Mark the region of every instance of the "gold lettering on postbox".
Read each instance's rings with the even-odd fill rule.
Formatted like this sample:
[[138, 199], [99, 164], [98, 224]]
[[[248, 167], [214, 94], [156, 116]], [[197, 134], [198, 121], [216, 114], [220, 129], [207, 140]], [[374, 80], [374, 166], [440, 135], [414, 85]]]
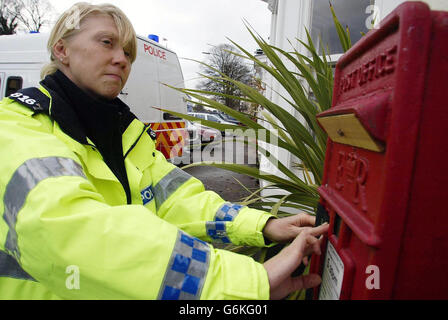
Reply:
[[336, 189], [344, 195], [357, 206], [360, 206], [364, 213], [368, 211], [366, 192], [366, 185], [368, 177], [369, 163], [367, 159], [358, 155], [356, 151], [350, 152], [339, 151], [337, 155], [336, 181], [335, 185]]

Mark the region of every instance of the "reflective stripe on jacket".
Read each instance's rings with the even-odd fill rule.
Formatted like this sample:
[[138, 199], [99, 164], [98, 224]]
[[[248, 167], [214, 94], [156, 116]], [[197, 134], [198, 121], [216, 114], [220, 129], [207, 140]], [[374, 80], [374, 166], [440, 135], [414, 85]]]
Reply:
[[[249, 257], [214, 248], [208, 243], [230, 243], [257, 246], [265, 246], [262, 230], [267, 220], [272, 216], [264, 212], [226, 202], [216, 193], [205, 190], [201, 182], [165, 160], [162, 154], [155, 150], [154, 143], [143, 123], [134, 119], [123, 135], [123, 151], [131, 192], [132, 204], [128, 206], [125, 192], [119, 181], [107, 166], [93, 143], [84, 145], [71, 138], [46, 114], [38, 112], [6, 97], [0, 104], [0, 189], [3, 205], [0, 214], [0, 299], [269, 299], [269, 287], [267, 275], [263, 266]], [[42, 86], [40, 90], [51, 98], [49, 94]]]

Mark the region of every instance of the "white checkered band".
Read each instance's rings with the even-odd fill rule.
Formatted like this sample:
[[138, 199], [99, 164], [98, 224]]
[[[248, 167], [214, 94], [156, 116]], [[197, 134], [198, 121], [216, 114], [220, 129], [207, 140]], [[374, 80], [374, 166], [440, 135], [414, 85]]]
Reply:
[[201, 294], [209, 266], [210, 254], [210, 248], [208, 244], [179, 230], [177, 238], [159, 294], [158, 299], [167, 300], [196, 300], [200, 299]]
[[233, 221], [243, 207], [243, 206], [227, 202], [219, 208], [215, 216], [214, 221], [210, 221], [206, 222], [206, 231], [207, 235], [211, 237], [215, 243], [229, 243], [231, 242], [227, 234], [226, 228], [227, 222]]

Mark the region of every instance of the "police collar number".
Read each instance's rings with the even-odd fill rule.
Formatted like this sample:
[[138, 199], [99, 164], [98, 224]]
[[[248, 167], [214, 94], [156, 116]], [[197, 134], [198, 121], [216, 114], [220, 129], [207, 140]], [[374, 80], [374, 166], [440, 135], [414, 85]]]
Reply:
[[15, 93], [11, 94], [8, 98], [9, 98], [27, 107], [37, 113], [42, 112], [48, 112], [49, 107], [50, 103], [50, 98], [48, 97], [42, 92], [38, 88], [32, 87], [28, 88], [22, 89]]

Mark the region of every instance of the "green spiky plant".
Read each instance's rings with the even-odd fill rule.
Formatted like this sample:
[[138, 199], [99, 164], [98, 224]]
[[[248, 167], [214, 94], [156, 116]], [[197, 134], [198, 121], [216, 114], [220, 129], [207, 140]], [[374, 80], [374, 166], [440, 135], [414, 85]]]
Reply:
[[[220, 76], [206, 78], [238, 87], [244, 96], [240, 97], [202, 90], [173, 88], [187, 94], [196, 100], [191, 102], [224, 112], [241, 122], [244, 126], [225, 125], [210, 121], [201, 120], [191, 116], [166, 110], [174, 115], [223, 131], [232, 129], [238, 135], [244, 136], [248, 129], [266, 133], [256, 137], [259, 142], [269, 143], [275, 139], [279, 148], [286, 150], [300, 161], [294, 167], [302, 172], [302, 178], [282, 163], [264, 147], [258, 145], [258, 151], [265, 155], [282, 173], [285, 178], [262, 171], [256, 167], [231, 163], [199, 162], [183, 167], [200, 166], [213, 166], [267, 181], [268, 185], [255, 191], [246, 189], [250, 194], [239, 203], [255, 208], [264, 209], [268, 208], [273, 215], [283, 216], [289, 214], [281, 208], [301, 210], [314, 215], [319, 199], [317, 189], [321, 182], [324, 164], [327, 136], [317, 123], [316, 115], [331, 107], [333, 88], [333, 73], [331, 64], [328, 58], [330, 54], [321, 43], [321, 53], [316, 48], [307, 29], [307, 42], [296, 39], [308, 50], [308, 55], [300, 54], [291, 43], [293, 51], [288, 52], [271, 45], [246, 25], [247, 29], [270, 62], [264, 63], [235, 42], [230, 40], [242, 53], [233, 53], [256, 64], [273, 77], [289, 95], [280, 97], [300, 115], [300, 120], [280, 106], [267, 99], [258, 89], [234, 80], [215, 69]], [[214, 100], [214, 96], [226, 97], [261, 106], [263, 119], [255, 119], [250, 115], [236, 111]], [[330, 7], [335, 25], [344, 53], [352, 46], [348, 27], [344, 28], [337, 18], [332, 6]], [[268, 254], [266, 249], [230, 245], [224, 248], [232, 251], [252, 256], [263, 262]], [[299, 292], [289, 297], [295, 299], [302, 297], [304, 292]], [[272, 194], [262, 197], [261, 192], [269, 188]], [[294, 66], [295, 70], [289, 70], [284, 60]], [[310, 91], [315, 98], [310, 98]]]
[[[208, 165], [244, 174], [267, 181], [269, 185], [264, 189], [280, 189], [291, 193], [285, 196], [284, 192], [276, 195], [270, 195], [268, 199], [277, 199], [277, 201], [268, 201], [260, 196], [261, 189], [251, 193], [243, 202], [254, 207], [272, 207], [276, 213], [286, 214], [278, 208], [287, 207], [299, 209], [314, 214], [319, 197], [317, 191], [322, 177], [327, 135], [319, 126], [316, 119], [317, 114], [330, 108], [333, 89], [333, 71], [328, 59], [329, 53], [321, 44], [322, 51], [318, 52], [307, 29], [307, 43], [298, 40], [308, 51], [310, 55], [304, 55], [295, 50], [288, 52], [269, 44], [247, 26], [249, 32], [267, 57], [269, 63], [262, 62], [239, 45], [230, 40], [242, 53], [234, 53], [258, 65], [278, 81], [289, 95], [281, 97], [301, 116], [301, 120], [297, 119], [280, 106], [270, 101], [258, 89], [234, 80], [215, 69], [220, 77], [207, 77], [215, 81], [237, 86], [244, 93], [244, 97], [230, 96], [217, 92], [174, 88], [187, 94], [204, 106], [222, 111], [239, 120], [244, 126], [225, 125], [166, 110], [174, 115], [212, 127], [221, 131], [234, 130], [244, 137], [246, 130], [265, 131], [267, 136], [257, 135], [258, 141], [269, 143], [274, 140], [278, 140], [278, 147], [286, 150], [299, 159], [300, 163], [295, 166], [303, 171], [303, 180], [295, 172], [288, 168], [261, 146], [258, 146], [259, 151], [267, 156], [287, 178], [282, 178], [246, 165], [204, 162], [194, 163], [189, 166]], [[259, 105], [264, 109], [262, 122], [248, 115], [234, 110], [214, 100], [212, 96], [223, 96]], [[331, 6], [334, 21], [344, 52], [351, 47], [349, 30], [341, 26]], [[288, 69], [284, 61], [291, 63], [297, 69], [293, 71]], [[310, 100], [309, 91], [315, 98]], [[276, 131], [271, 131], [267, 124]]]

